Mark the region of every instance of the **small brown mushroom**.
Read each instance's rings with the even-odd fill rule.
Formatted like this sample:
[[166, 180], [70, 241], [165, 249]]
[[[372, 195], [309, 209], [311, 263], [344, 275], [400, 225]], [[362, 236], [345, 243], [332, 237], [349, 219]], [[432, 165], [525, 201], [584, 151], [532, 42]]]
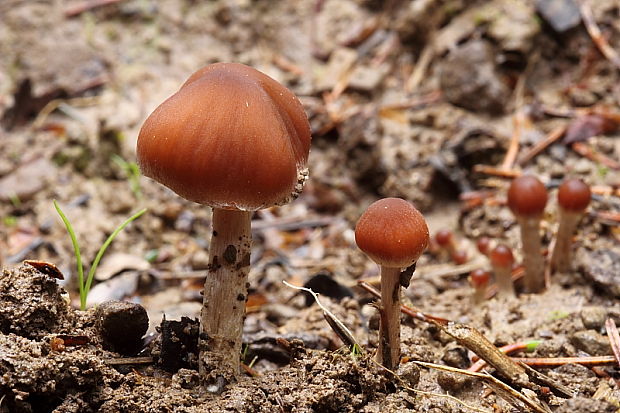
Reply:
[[425, 220], [421, 213], [407, 201], [397, 198], [385, 198], [371, 204], [358, 221], [355, 231], [356, 243], [361, 250], [381, 267], [381, 301], [380, 336], [377, 360], [385, 367], [392, 370], [398, 367], [400, 356], [400, 301], [401, 269], [413, 266], [429, 244], [429, 231]]
[[503, 244], [498, 244], [491, 252], [489, 256], [491, 264], [494, 274], [496, 283], [498, 287], [498, 296], [503, 297], [515, 297], [515, 291], [511, 276], [514, 259], [511, 249], [507, 246]]
[[491, 239], [489, 237], [483, 236], [478, 239], [476, 243], [477, 248], [480, 253], [486, 256], [488, 256], [490, 252], [491, 243]]
[[551, 259], [552, 267], [559, 272], [566, 272], [570, 269], [572, 256], [571, 252], [572, 240], [573, 235], [579, 222], [590, 202], [591, 196], [590, 187], [579, 179], [574, 178], [566, 179], [560, 186], [558, 191], [559, 219], [559, 224]]
[[490, 274], [488, 271], [481, 269], [476, 269], [470, 273], [469, 277], [469, 281], [474, 289], [473, 299], [473, 303], [477, 305], [483, 302], [486, 298], [486, 293], [487, 289], [490, 279]]
[[464, 264], [468, 258], [466, 250], [459, 249], [456, 241], [452, 231], [448, 229], [442, 229], [436, 232], [434, 239], [437, 245], [441, 248], [445, 249], [450, 257], [451, 260], [458, 265]]
[[188, 200], [213, 207], [213, 230], [209, 253], [209, 265], [205, 283], [203, 307], [201, 315], [198, 365], [203, 384], [213, 391], [220, 391], [225, 383], [234, 379], [238, 375], [243, 323], [247, 295], [251, 240], [250, 224], [252, 211], [289, 202], [298, 195], [307, 176], [306, 164], [311, 140], [309, 123], [301, 104], [294, 94], [271, 78], [248, 66], [230, 63], [219, 63], [207, 66], [193, 74], [178, 91], [158, 107], [146, 120], [139, 134], [137, 146], [138, 161], [143, 174], [163, 184]]
[[544, 185], [535, 177], [531, 175], [522, 175], [512, 182], [508, 191], [508, 205], [515, 216], [520, 226], [524, 265], [525, 269], [524, 284], [526, 292], [535, 293], [542, 291], [545, 287], [544, 270], [544, 258], [542, 254], [542, 249], [540, 232], [540, 225], [547, 200], [547, 191]]

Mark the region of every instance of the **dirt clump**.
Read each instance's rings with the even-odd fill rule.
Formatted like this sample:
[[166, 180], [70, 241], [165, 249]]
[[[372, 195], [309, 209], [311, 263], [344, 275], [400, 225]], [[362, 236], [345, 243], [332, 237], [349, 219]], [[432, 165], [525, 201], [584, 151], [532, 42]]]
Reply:
[[39, 339], [48, 334], [58, 332], [61, 326], [71, 321], [72, 315], [69, 310], [68, 295], [57, 283], [55, 279], [39, 271], [28, 265], [23, 265], [18, 268], [10, 270], [4, 270], [0, 278], [0, 333], [5, 334], [13, 333], [20, 336], [33, 339]]

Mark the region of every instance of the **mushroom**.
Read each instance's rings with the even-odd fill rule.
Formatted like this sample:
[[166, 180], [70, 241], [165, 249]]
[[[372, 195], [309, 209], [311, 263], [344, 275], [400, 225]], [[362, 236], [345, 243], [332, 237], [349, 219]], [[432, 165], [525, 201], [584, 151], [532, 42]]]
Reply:
[[200, 322], [199, 357], [198, 363], [202, 382], [210, 391], [219, 391], [238, 375], [250, 260], [252, 211], [289, 202], [299, 194], [307, 177], [306, 165], [311, 141], [310, 127], [302, 105], [293, 93], [271, 78], [248, 66], [232, 63], [217, 63], [205, 67], [194, 73], [177, 92], [160, 105], [146, 120], [138, 136], [137, 155], [142, 173], [166, 186], [184, 198], [213, 208], [212, 235]]
[[524, 280], [525, 292], [535, 293], [541, 291], [545, 288], [544, 269], [544, 260], [541, 249], [540, 224], [547, 201], [547, 191], [544, 185], [535, 177], [531, 175], [523, 175], [513, 180], [508, 191], [508, 205], [517, 220], [520, 227], [525, 271]]
[[498, 287], [498, 296], [503, 297], [515, 297], [515, 292], [512, 280], [512, 267], [514, 262], [514, 258], [511, 249], [507, 246], [503, 244], [498, 244], [491, 252], [489, 256], [492, 268], [495, 276], [495, 280]]
[[454, 238], [452, 231], [448, 229], [442, 229], [437, 231], [434, 238], [436, 243], [440, 248], [444, 248], [448, 253], [452, 261], [459, 265], [464, 264], [467, 260], [467, 252], [464, 250], [457, 250], [457, 243]]
[[473, 300], [474, 304], [479, 304], [485, 300], [486, 296], [486, 292], [490, 278], [490, 274], [488, 271], [481, 269], [476, 269], [470, 273], [469, 278], [470, 283], [474, 289]]
[[476, 245], [477, 248], [480, 253], [486, 256], [488, 256], [490, 252], [491, 243], [491, 239], [489, 237], [483, 236], [477, 240]]
[[400, 286], [408, 286], [409, 280], [406, 276], [401, 281], [401, 269], [413, 266], [429, 244], [429, 231], [425, 220], [421, 213], [411, 204], [403, 199], [395, 198], [385, 198], [372, 203], [358, 220], [355, 231], [355, 238], [358, 247], [375, 262], [381, 267], [381, 301], [380, 336], [377, 361], [390, 370], [396, 369], [400, 359]]
[[554, 247], [551, 258], [552, 267], [560, 272], [566, 272], [570, 269], [571, 259], [571, 251], [572, 237], [581, 218], [590, 203], [591, 195], [590, 187], [581, 180], [576, 178], [564, 180], [560, 186], [558, 192], [559, 216], [559, 224]]

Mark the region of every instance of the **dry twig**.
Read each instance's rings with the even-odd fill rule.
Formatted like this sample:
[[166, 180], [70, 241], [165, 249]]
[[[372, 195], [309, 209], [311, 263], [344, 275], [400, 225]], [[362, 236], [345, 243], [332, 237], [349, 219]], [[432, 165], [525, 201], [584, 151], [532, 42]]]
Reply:
[[443, 365], [418, 361], [411, 361], [414, 363], [421, 366], [450, 372], [451, 373], [460, 374], [480, 379], [488, 386], [498, 393], [503, 398], [517, 407], [521, 407], [522, 404], [532, 411], [539, 413], [548, 413], [550, 412], [549, 408], [544, 405], [539, 401], [531, 398], [519, 392], [491, 375], [484, 373], [473, 372], [452, 367]]
[[572, 149], [579, 154], [591, 160], [591, 161], [599, 163], [611, 169], [616, 170], [620, 170], [620, 163], [600, 153], [593, 150], [592, 147], [582, 142], [574, 142], [571, 146]]
[[594, 357], [566, 357], [544, 358], [523, 358], [511, 357], [512, 360], [529, 366], [538, 367], [555, 367], [567, 364], [577, 364], [586, 366], [607, 365], [616, 363], [614, 356], [596, 356]]
[[608, 318], [605, 323], [606, 332], [607, 332], [610, 343], [617, 365], [620, 366], [620, 335], [617, 328], [616, 324], [612, 318]]
[[581, 15], [585, 26], [594, 43], [603, 55], [607, 59], [619, 69], [620, 69], [620, 57], [616, 51], [611, 47], [601, 32], [593, 16], [589, 1], [585, 0], [578, 1]]
[[521, 175], [520, 171], [509, 169], [504, 169], [491, 166], [478, 164], [474, 166], [473, 170], [478, 173], [505, 178], [515, 178]]
[[72, 5], [65, 9], [64, 14], [66, 18], [74, 17], [88, 11], [101, 7], [121, 2], [122, 0], [91, 0], [85, 1]]
[[535, 145], [529, 150], [524, 154], [521, 157], [518, 163], [522, 166], [528, 162], [552, 144], [559, 140], [564, 134], [566, 130], [567, 126], [559, 126], [551, 131], [546, 137]]

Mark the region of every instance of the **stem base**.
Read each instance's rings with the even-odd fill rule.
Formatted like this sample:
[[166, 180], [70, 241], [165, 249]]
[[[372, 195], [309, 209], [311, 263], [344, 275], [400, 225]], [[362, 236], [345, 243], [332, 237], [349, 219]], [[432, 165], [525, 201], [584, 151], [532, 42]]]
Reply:
[[226, 384], [234, 380], [238, 376], [242, 341], [243, 321], [245, 317], [245, 303], [247, 299], [248, 279], [251, 245], [251, 231], [250, 226], [251, 212], [235, 210], [213, 209], [213, 232], [209, 254], [209, 266], [204, 289], [203, 307], [201, 313], [199, 344], [199, 371], [203, 385], [212, 392], [220, 392]]

